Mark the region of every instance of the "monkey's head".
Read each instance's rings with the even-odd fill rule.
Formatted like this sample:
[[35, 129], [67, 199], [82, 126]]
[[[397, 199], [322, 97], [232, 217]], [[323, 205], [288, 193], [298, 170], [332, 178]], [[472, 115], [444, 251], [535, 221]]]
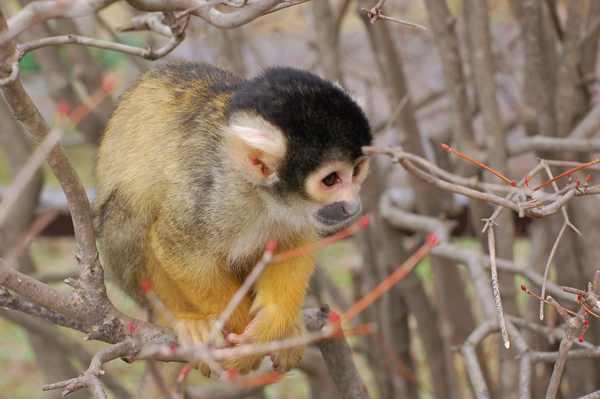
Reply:
[[359, 105], [340, 87], [306, 71], [282, 67], [266, 69], [262, 74], [248, 81], [235, 92], [231, 105], [229, 130], [232, 138], [234, 158], [252, 184], [261, 187], [261, 195], [266, 198], [268, 211], [275, 217], [306, 224], [307, 220], [321, 230], [333, 230], [343, 226], [354, 219], [362, 209], [358, 191], [367, 174], [369, 161], [360, 148], [371, 144], [372, 137], [368, 121]]

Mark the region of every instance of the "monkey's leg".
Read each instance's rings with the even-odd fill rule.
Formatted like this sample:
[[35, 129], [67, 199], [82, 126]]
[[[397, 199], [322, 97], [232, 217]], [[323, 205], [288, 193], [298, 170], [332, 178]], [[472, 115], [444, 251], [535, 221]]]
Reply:
[[[236, 278], [222, 268], [214, 268], [222, 272], [218, 275], [212, 275], [211, 278], [197, 279], [184, 278], [177, 272], [164, 263], [151, 273], [152, 284], [158, 296], [173, 315], [176, 321], [175, 325], [170, 325], [164, 316], [160, 318], [160, 323], [174, 328], [181, 346], [197, 345], [206, 341], [212, 330], [214, 324], [240, 286]], [[218, 334], [212, 345], [216, 348], [224, 348], [231, 345], [226, 339], [227, 333], [242, 333], [251, 320], [250, 312], [251, 300], [246, 296], [238, 306], [226, 324], [226, 328]], [[212, 374], [209, 366], [203, 363], [193, 364], [206, 376]], [[260, 366], [260, 362], [253, 363], [248, 371], [256, 369]], [[184, 269], [179, 264], [176, 271]]]
[[[256, 316], [242, 335], [230, 334], [228, 338], [235, 345], [262, 343], [298, 336], [304, 333], [305, 329], [300, 312], [310, 278], [314, 268], [314, 258], [310, 253], [280, 263], [267, 266], [256, 283], [256, 292], [251, 311]], [[281, 349], [271, 352], [271, 358], [277, 371], [286, 372], [297, 364], [302, 358], [304, 354], [304, 346]], [[251, 357], [232, 358], [223, 364], [227, 367], [234, 367], [241, 371], [247, 367], [245, 363], [253, 361]], [[301, 244], [312, 241], [306, 238]]]

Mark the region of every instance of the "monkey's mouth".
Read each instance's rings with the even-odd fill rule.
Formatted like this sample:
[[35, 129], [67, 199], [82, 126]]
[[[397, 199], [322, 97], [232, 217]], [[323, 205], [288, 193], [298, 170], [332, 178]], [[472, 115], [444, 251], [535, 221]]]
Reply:
[[343, 201], [333, 203], [322, 208], [315, 214], [315, 218], [324, 225], [330, 227], [336, 226], [347, 223], [360, 213], [361, 209], [361, 205], [360, 201], [350, 203]]

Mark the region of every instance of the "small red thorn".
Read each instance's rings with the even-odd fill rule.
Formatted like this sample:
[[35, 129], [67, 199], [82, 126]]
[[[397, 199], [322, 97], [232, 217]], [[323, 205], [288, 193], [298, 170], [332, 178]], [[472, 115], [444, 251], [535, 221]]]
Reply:
[[572, 176], [572, 175], [573, 174], [569, 173], [567, 175], [570, 180]]
[[578, 301], [581, 301], [582, 299], [582, 295], [578, 295], [577, 298]]
[[134, 333], [136, 331], [137, 327], [135, 323], [131, 322], [127, 324], [127, 327], [130, 332]]
[[370, 222], [370, 218], [368, 215], [364, 215], [359, 219], [357, 223], [359, 228], [362, 229], [366, 228], [369, 224]]
[[439, 238], [438, 234], [434, 233], [432, 233], [427, 237], [426, 242], [428, 245], [433, 247], [433, 246], [437, 245], [440, 239]]
[[341, 318], [339, 314], [338, 313], [334, 311], [330, 311], [328, 315], [328, 321], [329, 321], [335, 324], [339, 323]]
[[441, 147], [444, 148], [442, 149], [448, 152], [452, 151], [451, 150], [449, 146], [447, 144], [441, 143]]
[[191, 368], [190, 365], [187, 365], [182, 369], [180, 374], [183, 374], [181, 375], [186, 376], [189, 372]]
[[579, 342], [581, 343], [585, 341], [584, 340], [581, 336], [581, 338], [579, 338]]
[[170, 348], [172, 354], [174, 354], [177, 350], [178, 346], [176, 344], [172, 343], [173, 344], [169, 344], [169, 348]]
[[528, 290], [527, 289], [525, 285], [521, 285], [521, 289], [524, 291]]
[[576, 186], [579, 186], [581, 184], [579, 180], [576, 181]]
[[267, 252], [274, 252], [277, 246], [277, 241], [275, 238], [271, 238], [267, 244], [265, 250]]
[[587, 320], [585, 320], [584, 323], [585, 326], [588, 326], [589, 325], [589, 321]]
[[587, 179], [586, 177], [586, 181], [588, 184], [591, 180], [591, 174], [588, 174]]
[[57, 103], [57, 112], [60, 117], [67, 117], [70, 111], [70, 106], [67, 100], [62, 100]]
[[231, 379], [232, 380], [237, 378], [237, 370], [235, 369], [231, 369], [226, 371], [227, 373], [227, 379]]
[[142, 282], [141, 280], [140, 285], [145, 294], [152, 290], [152, 286], [150, 281], [147, 279], [142, 279]]
[[108, 93], [114, 90], [114, 89], [116, 85], [117, 81], [115, 77], [111, 75], [110, 75], [106, 77], [105, 77], [102, 82], [101, 84], [101, 88], [104, 92]]

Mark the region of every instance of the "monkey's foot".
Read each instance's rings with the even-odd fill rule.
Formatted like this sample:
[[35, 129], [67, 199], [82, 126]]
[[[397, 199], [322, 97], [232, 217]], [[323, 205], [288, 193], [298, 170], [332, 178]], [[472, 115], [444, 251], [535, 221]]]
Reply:
[[[181, 346], [190, 346], [202, 344], [207, 340], [211, 332], [216, 319], [210, 318], [208, 319], [182, 319], [178, 320], [174, 327], [176, 333]], [[225, 338], [230, 331], [226, 326], [225, 329], [218, 334], [211, 346], [219, 349], [232, 346]], [[211, 371], [216, 372], [216, 370], [212, 370], [210, 366], [203, 362], [199, 361], [190, 365], [199, 370], [205, 377], [210, 377]]]
[[[277, 328], [281, 320], [272, 320], [264, 314], [266, 313], [262, 309], [247, 327], [243, 334], [230, 334], [226, 337], [231, 343], [237, 346], [247, 344], [254, 344], [265, 343], [299, 336], [306, 332], [301, 318], [298, 318], [295, 323], [282, 330]], [[298, 364], [304, 356], [305, 350], [303, 345], [289, 347], [284, 347], [264, 354], [269, 356], [273, 362], [273, 370], [284, 373], [290, 370]], [[235, 358], [230, 361], [237, 363], [243, 363], [244, 356], [241, 361]], [[259, 357], [255, 357], [258, 362]], [[237, 370], [243, 374], [241, 370]]]

